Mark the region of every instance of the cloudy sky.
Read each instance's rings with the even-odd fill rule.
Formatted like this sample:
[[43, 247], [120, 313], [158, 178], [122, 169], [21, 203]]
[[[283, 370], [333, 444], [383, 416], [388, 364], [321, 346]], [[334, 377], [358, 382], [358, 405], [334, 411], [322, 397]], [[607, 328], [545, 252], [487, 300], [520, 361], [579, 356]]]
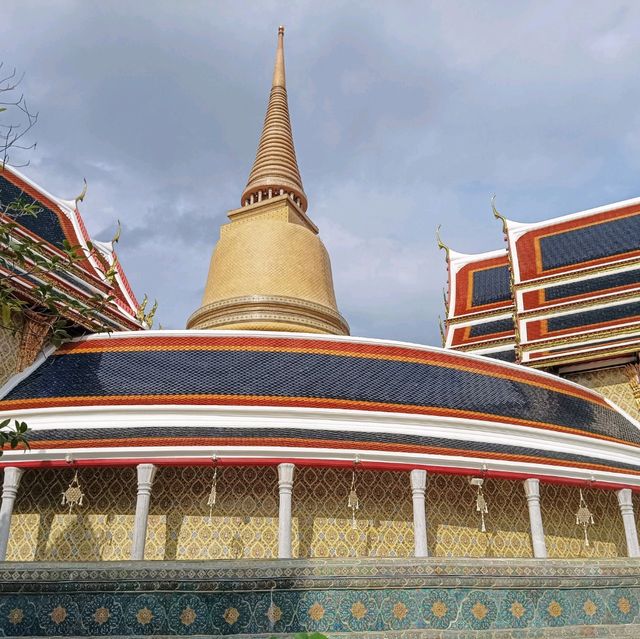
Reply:
[[4, 65], [26, 73], [22, 88], [40, 118], [32, 137], [38, 143], [25, 172], [52, 193], [69, 199], [79, 193], [85, 176], [90, 188], [81, 210], [92, 236], [109, 240], [119, 218], [123, 227], [119, 253], [136, 292], [159, 300], [158, 321], [166, 328], [180, 328], [199, 305], [211, 252], [227, 210], [236, 208], [254, 157], [269, 92], [277, 27], [284, 23], [288, 89], [298, 159], [314, 220], [331, 255], [339, 306], [355, 334], [436, 344], [446, 275], [443, 258], [434, 245], [434, 228], [441, 222], [443, 236], [452, 249], [472, 253], [503, 247], [500, 229], [490, 214], [490, 196], [496, 192], [498, 208], [512, 220], [534, 221], [640, 195], [640, 2], [587, 0], [521, 3], [464, 1], [336, 2], [147, 1], [3, 0], [0, 36]]

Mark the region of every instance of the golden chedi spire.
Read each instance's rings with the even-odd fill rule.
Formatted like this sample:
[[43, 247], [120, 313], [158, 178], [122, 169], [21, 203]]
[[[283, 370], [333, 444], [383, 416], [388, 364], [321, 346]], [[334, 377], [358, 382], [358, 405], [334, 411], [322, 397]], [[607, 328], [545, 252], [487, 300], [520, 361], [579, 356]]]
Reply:
[[261, 197], [267, 197], [271, 194], [293, 194], [294, 199], [303, 210], [307, 211], [307, 199], [304, 191], [296, 158], [288, 107], [284, 59], [284, 27], [280, 26], [278, 33], [278, 41], [272, 85], [267, 111], [255, 161], [250, 174], [247, 185], [242, 195], [242, 205], [249, 204]]
[[284, 27], [280, 27], [272, 85], [266, 116], [254, 164], [241, 200], [241, 208], [228, 212], [230, 222], [221, 227], [220, 238], [213, 252], [202, 305], [188, 320], [187, 327], [193, 329], [236, 329], [348, 334], [348, 326], [337, 308], [328, 253], [318, 235], [318, 229], [306, 214], [307, 201], [296, 159], [287, 101], [284, 59]]

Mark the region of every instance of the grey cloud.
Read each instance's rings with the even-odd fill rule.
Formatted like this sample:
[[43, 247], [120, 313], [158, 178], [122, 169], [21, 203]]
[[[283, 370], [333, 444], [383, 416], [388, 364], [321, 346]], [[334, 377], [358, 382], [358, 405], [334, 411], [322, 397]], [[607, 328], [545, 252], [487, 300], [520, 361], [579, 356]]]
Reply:
[[437, 315], [442, 313], [442, 287], [447, 279], [442, 255], [434, 248], [433, 231], [439, 222], [450, 246], [469, 253], [503, 246], [499, 225], [490, 217], [489, 198], [495, 191], [501, 211], [519, 221], [542, 219], [638, 195], [640, 67], [640, 6], [631, 2], [566, 1], [522, 4], [498, 1], [372, 3], [366, 2], [154, 2], [150, 12], [148, 3], [5, 0], [0, 31], [6, 63], [27, 72], [24, 89], [41, 116], [29, 175], [59, 196], [73, 196], [86, 176], [90, 192], [82, 210], [92, 234], [108, 239], [120, 218], [124, 228], [119, 253], [136, 291], [160, 298], [159, 320], [167, 327], [180, 327], [199, 304], [211, 252], [226, 211], [236, 207], [254, 156], [267, 99], [277, 24], [287, 24], [287, 74], [295, 140], [310, 209], [331, 254], [338, 300], [355, 334], [438, 343]]

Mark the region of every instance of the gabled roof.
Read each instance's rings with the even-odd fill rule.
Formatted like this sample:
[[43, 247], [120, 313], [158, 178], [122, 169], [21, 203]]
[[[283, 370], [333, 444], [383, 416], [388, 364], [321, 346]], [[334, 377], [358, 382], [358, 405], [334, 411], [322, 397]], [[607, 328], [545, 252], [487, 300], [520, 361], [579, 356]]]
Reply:
[[521, 360], [538, 366], [589, 360], [591, 347], [601, 357], [608, 353], [616, 355], [638, 351], [640, 347], [640, 199], [632, 199], [532, 224], [524, 224], [505, 219], [508, 243], [513, 269]]
[[[86, 257], [66, 270], [47, 274], [47, 282], [81, 302], [96, 294], [112, 295], [114, 299], [105, 307], [103, 321], [116, 329], [139, 329], [143, 327], [137, 315], [139, 305], [133, 293], [115, 252], [109, 243], [94, 242], [95, 252], [89, 251], [87, 242], [91, 242], [76, 202], [57, 198], [15, 169], [6, 165], [0, 172], [0, 204], [5, 206], [23, 197], [30, 203], [35, 202], [39, 210], [37, 216], [21, 216], [14, 219], [18, 226], [16, 233], [25, 235], [39, 242], [43, 251], [50, 256], [61, 255], [65, 241], [84, 250]], [[29, 297], [29, 291], [34, 282], [32, 277], [24, 276], [14, 280], [25, 296]], [[113, 283], [106, 282], [106, 272], [113, 267], [115, 271]], [[82, 317], [72, 316], [72, 321], [82, 325]]]
[[445, 345], [450, 348], [475, 351], [490, 349], [490, 355], [508, 361], [512, 361], [514, 339], [513, 306], [508, 255], [506, 249], [478, 254], [464, 254], [448, 249], [447, 254], [449, 277], [448, 310], [446, 324]]

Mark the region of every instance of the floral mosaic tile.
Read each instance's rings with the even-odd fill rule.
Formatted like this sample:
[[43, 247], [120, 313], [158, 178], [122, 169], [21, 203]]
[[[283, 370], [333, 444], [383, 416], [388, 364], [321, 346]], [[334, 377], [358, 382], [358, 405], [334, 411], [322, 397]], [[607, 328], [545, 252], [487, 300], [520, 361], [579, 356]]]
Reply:
[[[635, 560], [578, 562], [521, 560], [508, 565], [484, 560], [443, 561], [426, 559], [407, 561], [367, 560], [175, 563], [171, 562], [130, 562], [91, 564], [5, 564], [0, 571], [0, 636], [60, 637], [265, 636], [320, 631], [331, 637], [491, 637], [521, 637], [640, 636], [640, 562]], [[637, 634], [623, 634], [633, 628]]]

